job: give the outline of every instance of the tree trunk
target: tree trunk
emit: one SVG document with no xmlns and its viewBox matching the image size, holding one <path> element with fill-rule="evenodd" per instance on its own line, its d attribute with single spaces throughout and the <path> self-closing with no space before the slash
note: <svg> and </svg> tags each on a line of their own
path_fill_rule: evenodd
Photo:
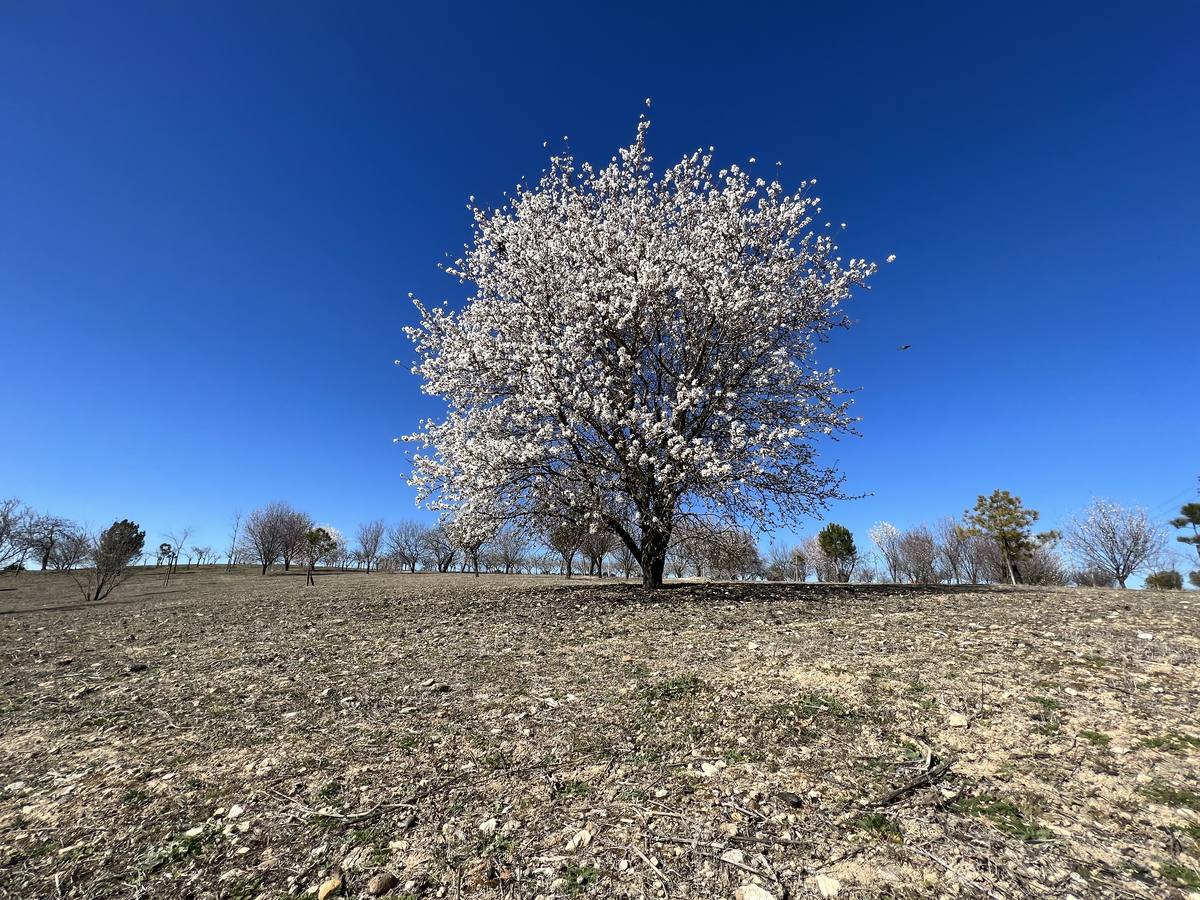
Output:
<svg viewBox="0 0 1200 900">
<path fill-rule="evenodd" d="M 1122 589 L 1126 589 L 1126 578 L 1118 578 L 1119 587 Z"/>
<path fill-rule="evenodd" d="M 261 566 L 261 574 L 265 576 L 266 572 L 267 572 L 268 564 L 264 562 Z"/>
<path fill-rule="evenodd" d="M 1003 551 L 1004 561 L 1009 575 L 1011 585 L 1017 585 L 1017 578 L 1014 565 L 1007 551 Z"/>
<path fill-rule="evenodd" d="M 662 587 L 669 538 L 669 534 L 648 530 L 643 532 L 639 562 L 642 570 L 642 586 L 647 589 L 656 589 Z"/>
</svg>

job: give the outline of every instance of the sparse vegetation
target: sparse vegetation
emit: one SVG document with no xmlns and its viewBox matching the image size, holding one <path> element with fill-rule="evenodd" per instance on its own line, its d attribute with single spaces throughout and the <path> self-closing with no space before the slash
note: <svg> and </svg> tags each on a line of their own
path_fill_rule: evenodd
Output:
<svg viewBox="0 0 1200 900">
<path fill-rule="evenodd" d="M 1146 575 L 1145 584 L 1148 589 L 1159 590 L 1182 590 L 1183 586 L 1182 574 L 1175 570 L 1163 570 Z"/>
<path fill-rule="evenodd" d="M 1051 833 L 1040 826 L 1030 812 L 1021 808 L 1009 800 L 986 795 L 962 797 L 951 805 L 952 809 L 963 815 L 983 817 L 1001 832 L 1023 841 L 1047 840 L 1052 837 Z"/>
<path fill-rule="evenodd" d="M 400 875 L 391 896 L 498 895 L 533 857 L 560 856 L 558 863 L 523 869 L 528 889 L 543 894 L 628 898 L 662 882 L 654 869 L 701 893 L 726 893 L 740 870 L 718 859 L 727 850 L 762 852 L 791 895 L 803 896 L 804 884 L 785 875 L 852 851 L 860 866 L 838 875 L 847 893 L 940 897 L 945 871 L 915 851 L 927 848 L 964 876 L 1015 897 L 1085 852 L 1103 864 L 1087 874 L 1092 890 L 1163 893 L 1180 885 L 1184 871 L 1151 869 L 1165 829 L 1174 829 L 1186 870 L 1197 836 L 1178 820 L 1200 807 L 1190 775 L 1196 758 L 1187 667 L 1174 662 L 1175 648 L 1197 638 L 1195 619 L 1169 595 L 1144 594 L 1128 609 L 1113 606 L 1110 591 L 979 588 L 936 598 L 921 586 L 686 583 L 655 598 L 632 585 L 505 576 L 365 573 L 318 578 L 319 603 L 293 579 L 207 568 L 165 586 L 152 569 L 132 573 L 118 599 L 72 607 L 57 596 L 71 581 L 53 573 L 21 581 L 1 619 L 0 864 L 18 896 L 52 896 L 54 874 L 96 897 L 136 890 L 145 898 L 177 896 L 181 878 L 206 884 L 239 867 L 225 895 L 256 897 L 316 890 L 340 866 L 344 896 L 363 896 L 368 879 L 385 869 Z M 1138 786 L 1141 811 L 1116 845 L 1103 836 L 1129 796 L 1094 788 L 1109 779 L 1132 785 L 1154 753 L 1154 781 Z M 1151 703 L 1126 703 L 1109 688 L 1118 666 L 1122 677 L 1148 678 L 1168 689 Z M 948 770 L 881 807 L 867 806 L 945 760 Z M 109 843 L 93 845 L 91 810 L 102 810 Z M 1130 634 L 1156 634 L 1139 655 L 1129 654 Z M 933 723 L 967 710 L 958 722 L 914 732 L 911 722 Z M 980 838 L 994 848 L 988 868 L 975 862 Z M 912 628 L 937 610 L 932 640 Z M 100 738 L 113 765 L 91 764 Z M 1121 851 L 1128 846 L 1147 862 L 1135 871 Z M 911 874 L 885 884 L 874 873 L 898 870 Z M 288 885 L 297 866 L 310 867 L 304 883 Z M 47 817 L 58 823 L 52 841 L 42 829 Z"/>
</svg>

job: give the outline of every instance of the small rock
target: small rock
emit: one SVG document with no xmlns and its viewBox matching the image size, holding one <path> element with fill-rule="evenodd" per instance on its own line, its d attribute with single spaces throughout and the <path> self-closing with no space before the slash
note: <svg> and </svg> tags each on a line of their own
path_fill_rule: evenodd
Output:
<svg viewBox="0 0 1200 900">
<path fill-rule="evenodd" d="M 382 896 L 388 893 L 399 884 L 398 878 L 390 872 L 381 872 L 370 879 L 367 884 L 366 891 L 369 896 Z"/>
<path fill-rule="evenodd" d="M 745 857 L 744 853 L 739 849 L 734 848 L 725 851 L 720 857 L 721 861 L 731 864 L 736 865 L 744 863 Z"/>
<path fill-rule="evenodd" d="M 818 889 L 822 897 L 828 898 L 836 896 L 840 889 L 841 885 L 837 878 L 826 875 L 817 875 L 816 880 Z"/>
<path fill-rule="evenodd" d="M 241 815 L 245 811 L 241 805 L 233 804 L 229 809 L 226 815 L 227 818 L 234 819 Z"/>
<path fill-rule="evenodd" d="M 590 832 L 585 829 L 581 829 L 567 843 L 566 848 L 568 852 L 574 852 L 579 849 L 587 847 L 590 843 L 592 837 Z"/>
<path fill-rule="evenodd" d="M 718 830 L 721 835 L 727 837 L 732 837 L 737 836 L 739 830 L 737 825 L 731 822 L 727 823 L 723 823 Z"/>
<path fill-rule="evenodd" d="M 317 900 L 325 900 L 329 897 L 340 891 L 342 884 L 342 878 L 338 875 L 334 875 L 321 884 L 318 890 L 317 896 Z"/>
<path fill-rule="evenodd" d="M 961 728 L 968 727 L 969 723 L 968 717 L 960 713 L 952 713 L 947 720 L 950 727 Z"/>
<path fill-rule="evenodd" d="M 773 894 L 758 885 L 750 883 L 739 887 L 735 892 L 735 900 L 776 900 Z"/>
<path fill-rule="evenodd" d="M 701 763 L 701 773 L 707 777 L 711 777 L 719 773 L 721 767 L 707 762 Z"/>
<path fill-rule="evenodd" d="M 1137 638 L 1143 640 L 1154 640 L 1154 634 L 1149 632 L 1137 632 Z"/>
</svg>

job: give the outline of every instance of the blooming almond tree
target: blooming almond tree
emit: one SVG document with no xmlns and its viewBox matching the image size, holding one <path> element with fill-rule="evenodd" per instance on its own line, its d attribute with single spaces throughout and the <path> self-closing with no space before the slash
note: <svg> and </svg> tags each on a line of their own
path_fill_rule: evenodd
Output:
<svg viewBox="0 0 1200 900">
<path fill-rule="evenodd" d="M 567 515 L 595 530 L 612 530 L 634 555 L 647 587 L 660 586 L 671 532 L 682 516 L 748 520 L 768 528 L 823 509 L 827 500 L 841 496 L 839 473 L 816 464 L 813 438 L 851 430 L 849 403 L 830 370 L 814 366 L 813 347 L 834 327 L 848 325 L 841 303 L 876 270 L 873 263 L 840 257 L 828 227 L 813 227 L 821 202 L 806 181 L 792 194 L 736 165 L 714 172 L 711 153 L 696 151 L 656 177 L 646 150 L 647 119 L 641 120 L 634 143 L 601 168 L 556 155 L 536 186 L 520 185 L 506 206 L 492 210 L 474 204 L 474 241 L 448 271 L 475 290 L 461 312 L 417 303 L 422 322 L 406 331 L 416 344 L 424 393 L 445 399 L 446 418 L 421 422 L 411 477 L 422 501 L 451 519 L 515 520 Z"/>
<path fill-rule="evenodd" d="M 1124 589 L 1129 578 L 1152 562 L 1166 548 L 1166 537 L 1163 529 L 1151 521 L 1147 512 L 1141 508 L 1127 509 L 1107 500 L 1095 499 L 1082 515 L 1071 520 L 1066 531 L 1066 543 L 1085 568 L 1091 568 L 1110 576 Z"/>
</svg>

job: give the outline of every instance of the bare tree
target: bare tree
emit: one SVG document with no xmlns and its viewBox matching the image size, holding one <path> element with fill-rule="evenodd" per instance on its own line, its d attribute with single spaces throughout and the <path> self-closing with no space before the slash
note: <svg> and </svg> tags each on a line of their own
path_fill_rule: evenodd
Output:
<svg viewBox="0 0 1200 900">
<path fill-rule="evenodd" d="M 510 574 L 523 564 L 531 543 L 531 539 L 527 531 L 514 527 L 508 527 L 501 530 L 495 539 L 495 548 L 497 559 L 505 574 Z"/>
<path fill-rule="evenodd" d="M 73 528 L 61 535 L 54 548 L 51 559 L 51 563 L 56 571 L 67 571 L 82 565 L 88 558 L 91 548 L 91 539 L 86 532 L 78 528 Z"/>
<path fill-rule="evenodd" d="M 472 523 L 469 528 L 465 522 L 453 522 L 446 525 L 448 532 L 462 554 L 460 572 L 466 572 L 470 567 L 475 577 L 479 577 L 481 565 L 483 566 L 489 543 L 494 537 L 494 527 L 489 523 Z"/>
<path fill-rule="evenodd" d="M 753 535 L 746 529 L 735 527 L 709 529 L 703 540 L 706 546 L 707 564 L 718 578 L 736 579 L 746 577 L 754 577 L 762 571 L 762 564 Z"/>
<path fill-rule="evenodd" d="M 941 565 L 945 576 L 957 583 L 961 583 L 967 578 L 967 572 L 970 567 L 968 558 L 972 536 L 970 530 L 957 521 L 954 517 L 948 516 L 939 521 L 935 527 L 934 534 L 941 556 Z"/>
<path fill-rule="evenodd" d="M 581 525 L 564 518 L 560 518 L 547 529 L 546 540 L 548 544 L 562 558 L 562 570 L 567 578 L 572 578 L 573 559 L 582 546 L 586 533 L 586 528 Z"/>
<path fill-rule="evenodd" d="M 240 510 L 235 510 L 233 517 L 233 522 L 228 552 L 227 571 L 232 571 L 238 554 L 240 530 L 241 525 L 242 515 Z"/>
<path fill-rule="evenodd" d="M 313 528 L 314 523 L 309 515 L 294 509 L 289 504 L 282 504 L 283 508 L 280 514 L 280 525 L 282 537 L 280 552 L 284 565 L 284 570 L 288 571 L 293 560 L 299 558 L 306 552 L 308 532 Z"/>
<path fill-rule="evenodd" d="M 1144 508 L 1124 509 L 1111 501 L 1096 499 L 1084 512 L 1083 516 L 1072 519 L 1066 530 L 1066 543 L 1084 567 L 1095 568 L 1111 574 L 1121 588 L 1125 588 L 1127 580 L 1163 551 L 1167 545 L 1164 530 L 1153 524 Z"/>
<path fill-rule="evenodd" d="M 631 578 L 634 572 L 638 571 L 638 563 L 631 550 L 625 544 L 618 544 L 615 561 L 617 569 L 621 572 L 621 577 L 627 580 Z"/>
<path fill-rule="evenodd" d="M 604 576 L 604 562 L 617 545 L 617 538 L 613 533 L 597 526 L 596 530 L 585 533 L 580 548 L 583 555 L 589 564 L 589 575 Z"/>
<path fill-rule="evenodd" d="M 19 498 L 10 498 L 0 502 L 0 568 L 21 567 L 27 552 L 25 544 L 25 519 Z"/>
<path fill-rule="evenodd" d="M 941 551 L 933 534 L 927 526 L 919 525 L 902 533 L 897 544 L 900 559 L 899 564 L 900 571 L 913 583 L 936 584 L 944 579 L 939 567 Z"/>
<path fill-rule="evenodd" d="M 292 511 L 290 507 L 283 503 L 272 503 L 254 510 L 246 517 L 243 538 L 245 551 L 251 558 L 256 559 L 261 568 L 261 573 L 265 575 L 269 567 L 277 562 L 282 555 L 285 539 L 284 521 Z"/>
<path fill-rule="evenodd" d="M 74 524 L 64 518 L 46 514 L 37 514 L 30 510 L 26 510 L 23 516 L 22 539 L 24 547 L 39 563 L 40 570 L 44 571 L 49 568 L 55 548 L 62 537 L 74 528 Z"/>
<path fill-rule="evenodd" d="M 386 538 L 388 552 L 402 568 L 406 568 L 414 574 L 425 550 L 426 526 L 414 521 L 403 521 L 389 529 Z"/>
<path fill-rule="evenodd" d="M 366 569 L 367 574 L 371 573 L 372 567 L 379 558 L 382 549 L 386 526 L 381 518 L 364 523 L 359 526 L 357 533 L 358 554 Z"/>
<path fill-rule="evenodd" d="M 1091 587 L 1112 588 L 1116 586 L 1116 579 L 1108 572 L 1093 568 L 1072 571 L 1069 578 L 1070 582 L 1081 587 Z"/>
<path fill-rule="evenodd" d="M 1072 575 L 1056 548 L 1057 541 L 1061 536 L 1056 532 L 1049 532 L 1038 536 L 1038 540 L 1023 565 L 1022 572 L 1025 583 L 1037 586 L 1064 586 L 1070 583 Z"/>
<path fill-rule="evenodd" d="M 976 532 L 972 529 L 966 529 L 964 537 L 965 549 L 962 559 L 963 567 L 963 578 L 966 583 L 973 584 L 978 584 L 986 578 L 990 561 L 994 558 L 1002 563 L 997 545 L 989 538 Z M 1002 575 L 999 580 L 1004 580 Z"/>
<path fill-rule="evenodd" d="M 193 530 L 189 527 L 184 528 L 173 532 L 168 532 L 164 535 L 171 548 L 171 561 L 168 576 L 176 571 L 178 559 L 186 541 L 190 538 Z"/>
<path fill-rule="evenodd" d="M 458 547 L 445 526 L 439 524 L 425 532 L 424 538 L 424 547 L 425 553 L 438 571 L 442 573 L 449 572 L 457 555 Z"/>
</svg>

